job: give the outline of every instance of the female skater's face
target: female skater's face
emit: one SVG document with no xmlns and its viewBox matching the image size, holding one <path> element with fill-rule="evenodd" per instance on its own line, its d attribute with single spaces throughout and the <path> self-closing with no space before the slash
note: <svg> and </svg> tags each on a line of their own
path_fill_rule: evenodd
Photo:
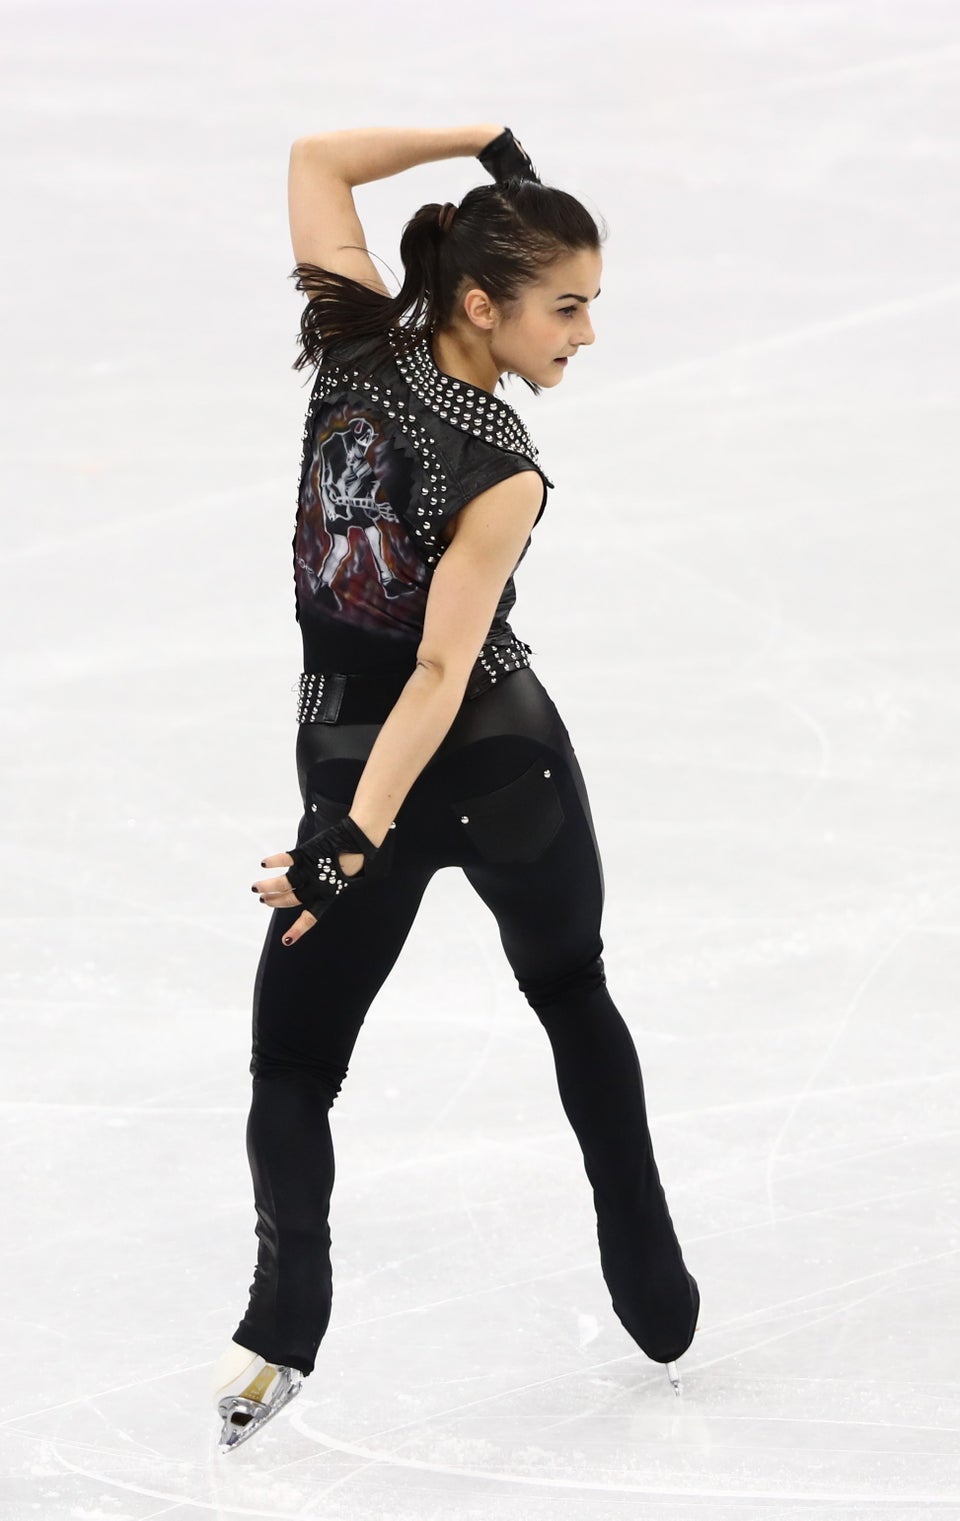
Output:
<svg viewBox="0 0 960 1521">
<path fill-rule="evenodd" d="M 583 250 L 566 256 L 549 267 L 537 282 L 526 288 L 521 306 L 509 316 L 497 322 L 491 334 L 491 350 L 500 370 L 520 375 L 544 388 L 559 384 L 567 367 L 566 361 L 574 357 L 581 345 L 594 343 L 595 337 L 589 314 L 589 307 L 599 294 L 602 262 L 600 251 Z"/>
</svg>

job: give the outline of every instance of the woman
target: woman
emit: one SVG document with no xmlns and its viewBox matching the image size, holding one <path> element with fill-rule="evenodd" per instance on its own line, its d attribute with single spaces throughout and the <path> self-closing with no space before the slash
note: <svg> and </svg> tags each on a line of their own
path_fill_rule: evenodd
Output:
<svg viewBox="0 0 960 1521">
<path fill-rule="evenodd" d="M 263 866 L 286 869 L 253 885 L 272 913 L 254 992 L 252 1098 L 247 1134 L 260 1245 L 248 1309 L 213 1374 L 223 1450 L 239 1445 L 294 1396 L 313 1367 L 331 1310 L 329 1205 L 335 1167 L 328 1120 L 367 1010 L 394 965 L 434 871 L 456 865 L 494 914 L 509 964 L 551 1043 L 562 1104 L 577 1136 L 594 1193 L 601 1265 L 617 1316 L 646 1355 L 664 1364 L 678 1394 L 677 1360 L 693 1340 L 700 1305 L 698 1285 L 685 1266 L 653 1158 L 636 1047 L 606 987 L 600 929 L 605 884 L 586 791 L 567 729 L 507 619 L 515 600 L 513 573 L 528 548 L 551 486 L 520 416 L 494 393 L 503 373 L 519 374 L 535 394 L 561 383 L 567 360 L 595 339 L 588 310 L 600 292 L 601 236 L 592 216 L 571 195 L 544 185 L 509 128 L 485 126 L 447 130 L 355 130 L 302 138 L 291 149 L 289 195 L 298 288 L 308 294 L 296 367 L 318 366 L 304 431 L 294 552 L 296 608 L 304 644 L 296 760 L 304 807 L 295 848 L 266 857 Z M 365 248 L 352 188 L 428 161 L 475 155 L 493 179 L 452 205 L 425 204 L 403 229 L 403 288 L 391 299 Z"/>
</svg>

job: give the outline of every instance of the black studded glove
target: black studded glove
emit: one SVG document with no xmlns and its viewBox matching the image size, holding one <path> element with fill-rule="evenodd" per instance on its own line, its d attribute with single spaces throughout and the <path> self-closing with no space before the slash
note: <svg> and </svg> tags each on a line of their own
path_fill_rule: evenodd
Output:
<svg viewBox="0 0 960 1521">
<path fill-rule="evenodd" d="M 477 156 L 478 160 L 498 184 L 509 177 L 517 177 L 541 183 L 538 174 L 529 157 L 508 126 L 502 133 L 488 144 Z"/>
<path fill-rule="evenodd" d="M 375 847 L 349 814 L 289 851 L 294 863 L 287 871 L 286 876 L 291 889 L 304 907 L 317 917 L 346 888 L 358 880 L 384 875 L 385 859 L 381 857 L 382 847 Z M 338 855 L 345 852 L 363 853 L 364 865 L 352 876 L 345 875 L 339 864 Z"/>
</svg>

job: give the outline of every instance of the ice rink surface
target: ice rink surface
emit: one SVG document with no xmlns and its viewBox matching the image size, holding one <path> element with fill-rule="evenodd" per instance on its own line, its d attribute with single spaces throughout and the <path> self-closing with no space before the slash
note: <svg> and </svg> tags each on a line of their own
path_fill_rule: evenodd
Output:
<svg viewBox="0 0 960 1521">
<path fill-rule="evenodd" d="M 960 659 L 958 487 L 960 12 L 948 1 L 483 5 L 30 4 L 3 4 L 4 410 L 3 1337 L 0 1515 L 7 1521 L 316 1517 L 328 1521 L 728 1521 L 960 1517 L 957 1174 Z M 298 644 L 290 552 L 307 378 L 291 369 L 300 310 L 286 220 L 286 155 L 294 136 L 343 127 L 493 122 L 511 125 L 546 180 L 579 195 L 609 226 L 594 343 L 542 397 L 508 384 L 556 487 L 519 575 L 514 626 L 570 729 L 589 789 L 606 875 L 606 974 L 640 1053 L 659 1168 L 702 1309 L 679 1400 L 615 1318 L 599 1270 L 590 1188 L 557 1095 L 548 1043 L 505 963 L 493 920 L 456 870 L 435 877 L 399 964 L 373 1006 L 335 1110 L 334 1320 L 301 1397 L 236 1454 L 220 1455 L 208 1373 L 243 1312 L 257 1249 L 245 1135 L 252 983 L 268 913 L 248 891 L 263 855 L 289 846 L 300 810 L 293 759 Z M 465 158 L 357 188 L 368 243 L 396 291 L 400 228 L 423 201 L 458 199 L 485 174 Z"/>
</svg>

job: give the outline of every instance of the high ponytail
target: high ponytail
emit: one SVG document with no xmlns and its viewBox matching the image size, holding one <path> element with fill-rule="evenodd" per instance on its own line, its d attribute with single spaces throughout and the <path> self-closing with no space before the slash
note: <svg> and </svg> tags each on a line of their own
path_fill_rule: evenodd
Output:
<svg viewBox="0 0 960 1521">
<path fill-rule="evenodd" d="M 441 240 L 446 236 L 438 225 L 442 206 L 438 203 L 423 204 L 404 228 L 400 248 L 406 276 L 395 298 L 350 277 L 307 263 L 298 263 L 293 271 L 297 290 L 305 292 L 310 298 L 302 313 L 300 327 L 301 352 L 293 366 L 295 370 L 322 363 L 325 350 L 341 340 L 385 339 L 387 329 L 396 325 L 416 328 L 431 304 L 430 289 L 435 285 Z M 405 324 L 401 319 L 410 308 L 410 317 Z"/>
<path fill-rule="evenodd" d="M 297 263 L 290 277 L 309 298 L 300 320 L 300 352 L 292 367 L 296 370 L 320 365 L 337 342 L 369 339 L 373 350 L 389 351 L 388 331 L 396 326 L 409 333 L 444 328 L 452 320 L 460 296 L 472 285 L 480 287 L 506 311 L 521 301 L 523 288 L 560 256 L 583 249 L 598 250 L 605 235 L 585 207 L 567 192 L 527 179 L 510 179 L 469 190 L 451 218 L 450 203 L 427 203 L 403 227 L 400 245 L 405 280 L 393 298 L 350 277 L 307 263 Z M 522 377 L 533 392 L 539 395 L 540 387 Z"/>
</svg>

